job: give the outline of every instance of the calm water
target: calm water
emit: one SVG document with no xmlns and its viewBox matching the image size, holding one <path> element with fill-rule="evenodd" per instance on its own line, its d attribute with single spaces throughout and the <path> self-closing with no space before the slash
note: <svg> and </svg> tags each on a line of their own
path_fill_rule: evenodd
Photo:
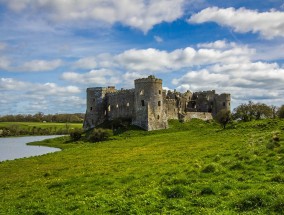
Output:
<svg viewBox="0 0 284 215">
<path fill-rule="evenodd" d="M 38 136 L 20 137 L 4 138 L 0 138 L 0 162 L 6 160 L 12 160 L 18 158 L 28 157 L 41 155 L 53 152 L 60 151 L 60 149 L 56 148 L 47 147 L 41 146 L 29 146 L 25 144 L 27 143 L 37 141 L 41 141 L 41 140 L 54 138 L 59 136 L 53 135 L 51 136 Z"/>
</svg>

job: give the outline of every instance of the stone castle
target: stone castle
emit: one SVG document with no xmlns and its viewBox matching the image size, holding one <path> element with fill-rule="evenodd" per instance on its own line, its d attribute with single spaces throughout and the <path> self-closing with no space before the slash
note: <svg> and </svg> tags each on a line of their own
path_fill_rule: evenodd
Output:
<svg viewBox="0 0 284 215">
<path fill-rule="evenodd" d="M 195 118 L 206 120 L 212 119 L 213 116 L 223 109 L 230 110 L 230 103 L 231 99 L 230 94 L 216 94 L 214 90 L 210 91 L 196 92 L 193 93 L 189 91 L 184 93 L 168 91 L 162 89 L 162 80 L 152 76 L 135 80 L 135 89 L 125 89 L 117 90 L 114 86 L 106 87 L 87 88 L 87 108 L 83 127 L 86 130 L 97 126 L 108 120 L 123 119 L 131 119 L 132 123 L 133 124 L 149 131 L 168 128 L 168 119 L 177 119 L 182 121 L 186 121 Z"/>
</svg>

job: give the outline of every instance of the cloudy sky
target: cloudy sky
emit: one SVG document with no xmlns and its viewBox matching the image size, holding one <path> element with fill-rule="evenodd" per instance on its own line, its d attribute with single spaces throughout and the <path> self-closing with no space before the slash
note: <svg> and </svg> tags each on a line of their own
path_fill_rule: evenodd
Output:
<svg viewBox="0 0 284 215">
<path fill-rule="evenodd" d="M 40 112 L 49 113 L 64 113 L 85 112 L 85 91 L 87 87 L 109 86 L 114 84 L 118 88 L 133 88 L 134 79 L 152 74 L 163 79 L 163 86 L 167 89 L 198 91 L 215 89 L 219 93 L 225 92 L 231 94 L 233 107 L 250 100 L 278 106 L 284 104 L 284 0 L 267 0 L 263 1 L 249 0 L 95 0 L 0 0 L 0 115 L 9 114 L 23 114 Z"/>
</svg>

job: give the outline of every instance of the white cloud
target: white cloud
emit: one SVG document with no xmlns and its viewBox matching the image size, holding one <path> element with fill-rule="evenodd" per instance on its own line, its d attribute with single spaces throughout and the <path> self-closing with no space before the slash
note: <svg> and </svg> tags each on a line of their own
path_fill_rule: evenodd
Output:
<svg viewBox="0 0 284 215">
<path fill-rule="evenodd" d="M 89 84 L 103 86 L 110 85 L 114 85 L 120 83 L 121 80 L 120 79 L 119 74 L 110 70 L 106 69 L 101 69 L 99 70 L 92 70 L 86 73 L 82 74 L 74 72 L 66 72 L 62 74 L 62 79 L 68 81 L 75 83 L 84 84 Z"/>
<path fill-rule="evenodd" d="M 124 0 L 116 1 L 118 0 L 83 0 L 78 4 L 78 0 L 40 0 L 42 1 L 34 0 L 21 0 L 20 2 L 17 0 L 2 0 L 9 8 L 15 11 L 20 12 L 24 10 L 29 10 L 32 12 L 40 12 L 47 16 L 54 21 L 58 22 L 80 20 L 93 20 L 111 24 L 118 22 L 128 26 L 142 30 L 145 33 L 149 31 L 154 25 L 164 22 L 171 22 L 179 18 L 183 15 L 183 6 L 186 1 L 184 0 Z"/>
<path fill-rule="evenodd" d="M 155 41 L 159 43 L 163 42 L 163 38 L 159 37 L 161 36 L 156 36 L 156 34 L 154 37 Z"/>
<path fill-rule="evenodd" d="M 152 48 L 139 50 L 135 49 L 128 50 L 114 57 L 117 64 L 126 69 L 132 71 L 164 72 L 168 72 L 174 70 L 196 66 L 202 66 L 210 64 L 223 63 L 248 62 L 251 56 L 255 51 L 244 46 L 238 46 L 233 44 L 229 44 L 220 41 L 215 44 L 206 44 L 206 46 L 210 46 L 210 48 L 202 48 L 196 50 L 190 47 L 183 49 L 177 49 L 171 52 L 162 51 Z M 227 48 L 222 50 L 213 48 L 217 46 Z M 204 44 L 199 46 L 205 46 Z"/>
<path fill-rule="evenodd" d="M 233 100 L 237 103 L 241 103 L 241 101 L 250 100 L 262 100 L 264 101 L 270 99 L 271 104 L 274 101 L 279 103 L 279 99 L 284 93 L 284 68 L 279 67 L 279 65 L 275 63 L 253 62 L 247 62 L 249 63 L 225 64 L 218 64 L 199 70 L 186 72 L 187 73 L 179 78 L 173 80 L 173 84 L 182 89 L 190 84 L 190 90 L 196 91 L 216 89 L 220 93 L 224 92 L 231 93 Z M 279 104 L 273 103 L 279 105 Z"/>
<path fill-rule="evenodd" d="M 90 69 L 96 68 L 97 66 L 96 58 L 94 57 L 88 57 L 80 59 L 74 63 L 74 66 L 75 68 Z"/>
<path fill-rule="evenodd" d="M 0 114 L 23 113 L 34 113 L 40 111 L 47 111 L 53 113 L 64 111 L 74 112 L 72 110 L 77 110 L 83 107 L 83 99 L 78 96 L 82 91 L 76 86 L 59 86 L 54 83 L 47 83 L 43 84 L 20 81 L 12 78 L 0 78 L 0 105 Z"/>
<path fill-rule="evenodd" d="M 260 12 L 243 8 L 238 9 L 232 8 L 224 8 L 226 9 L 215 7 L 210 7 L 203 10 L 198 13 L 191 16 L 188 20 L 189 23 L 198 23 L 198 24 L 206 22 L 215 22 L 219 24 L 219 25 L 232 27 L 236 32 L 242 33 L 251 32 L 256 33 L 260 33 L 264 38 L 271 39 L 275 37 L 284 37 L 284 12 L 272 10 L 267 12 Z"/>
<path fill-rule="evenodd" d="M 34 60 L 24 63 L 21 67 L 17 68 L 12 69 L 17 71 L 35 72 L 48 71 L 53 70 L 61 66 L 64 63 L 60 60 L 59 59 L 50 61 L 40 60 Z"/>
</svg>

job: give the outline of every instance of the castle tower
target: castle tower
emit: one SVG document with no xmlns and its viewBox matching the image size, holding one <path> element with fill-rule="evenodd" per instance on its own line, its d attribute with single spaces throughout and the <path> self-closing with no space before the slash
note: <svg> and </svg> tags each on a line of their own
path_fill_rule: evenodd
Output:
<svg viewBox="0 0 284 215">
<path fill-rule="evenodd" d="M 215 115 L 220 111 L 223 109 L 230 111 L 231 109 L 231 96 L 232 95 L 228 94 L 222 93 L 224 94 L 216 95 L 215 94 L 214 102 L 214 106 L 212 114 Z"/>
<path fill-rule="evenodd" d="M 168 127 L 167 117 L 165 113 L 163 101 L 162 86 L 162 80 L 154 77 L 156 76 L 148 76 L 148 78 L 144 78 L 135 80 L 135 110 L 136 110 L 134 119 L 133 120 L 133 124 L 138 126 L 146 130 L 151 130 L 164 129 Z"/>
<path fill-rule="evenodd" d="M 87 106 L 84 124 L 83 127 L 86 130 L 90 128 L 92 128 L 100 124 L 106 120 L 106 106 L 105 102 L 106 102 L 105 96 L 107 92 L 107 88 L 100 87 L 96 87 L 94 88 L 87 88 Z"/>
</svg>

